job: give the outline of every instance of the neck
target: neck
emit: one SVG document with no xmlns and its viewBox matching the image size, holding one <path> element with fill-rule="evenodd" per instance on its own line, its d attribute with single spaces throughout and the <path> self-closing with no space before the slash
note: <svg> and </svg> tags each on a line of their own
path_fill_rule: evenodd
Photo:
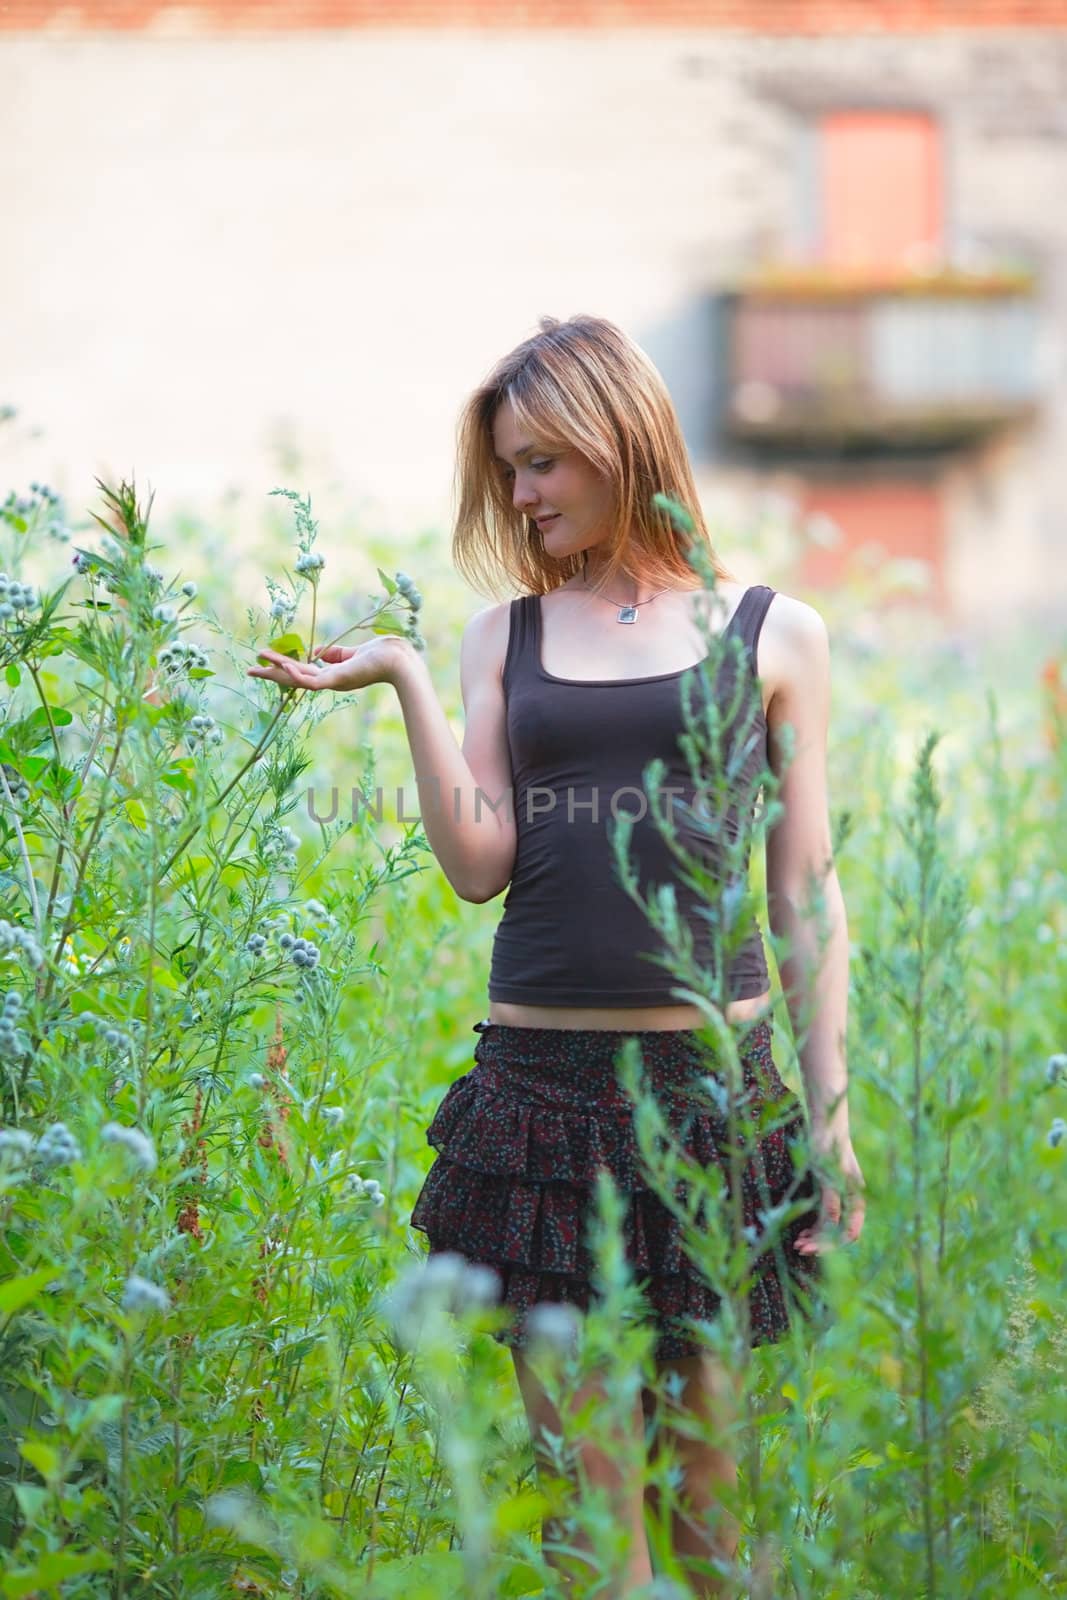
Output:
<svg viewBox="0 0 1067 1600">
<path fill-rule="evenodd" d="M 663 592 L 667 586 L 661 583 L 654 585 L 623 568 L 612 577 L 607 592 L 607 598 L 622 605 L 632 605 L 639 604 Z M 608 565 L 594 553 L 584 552 L 582 578 L 589 587 L 598 586 Z M 680 589 L 684 586 L 679 582 L 676 587 Z"/>
</svg>

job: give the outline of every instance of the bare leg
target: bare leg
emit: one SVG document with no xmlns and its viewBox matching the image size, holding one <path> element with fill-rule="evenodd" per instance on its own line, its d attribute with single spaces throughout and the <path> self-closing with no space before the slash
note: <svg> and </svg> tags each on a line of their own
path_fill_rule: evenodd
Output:
<svg viewBox="0 0 1067 1600">
<path fill-rule="evenodd" d="M 721 1507 L 722 1490 L 737 1488 L 737 1466 L 731 1447 L 718 1443 L 718 1433 L 737 1417 L 740 1400 L 740 1377 L 732 1378 L 728 1370 L 707 1354 L 657 1363 L 660 1375 L 676 1371 L 686 1381 L 676 1400 L 662 1399 L 654 1413 L 656 1425 L 652 1454 L 669 1443 L 683 1474 L 678 1505 L 671 1514 L 671 1540 L 673 1551 L 687 1571 L 695 1595 L 704 1600 L 725 1600 L 730 1592 L 725 1580 L 690 1569 L 687 1556 L 705 1562 L 715 1558 L 734 1559 L 740 1532 L 735 1518 Z M 704 1419 L 711 1424 L 710 1440 L 688 1437 L 686 1431 L 672 1424 L 672 1412 L 680 1419 L 685 1416 Z M 654 1514 L 658 1514 L 658 1491 L 651 1487 L 647 1494 Z"/>
<path fill-rule="evenodd" d="M 613 1592 L 612 1600 L 630 1595 L 651 1580 L 652 1572 L 644 1523 L 644 1506 L 640 1470 L 634 1481 L 628 1481 L 618 1460 L 608 1451 L 578 1442 L 574 1448 L 579 1474 L 593 1488 L 605 1488 L 611 1496 L 615 1514 L 621 1525 L 630 1531 L 629 1555 L 622 1586 Z M 544 1391 L 519 1350 L 513 1349 L 512 1354 L 529 1424 L 539 1471 L 549 1464 L 542 1443 L 542 1429 L 546 1428 L 558 1435 L 563 1432 L 558 1411 Z M 579 1408 L 592 1396 L 604 1392 L 600 1384 L 592 1382 L 583 1386 L 574 1397 L 574 1408 Z M 634 1412 L 627 1425 L 643 1440 L 644 1420 L 640 1401 L 635 1399 Z M 559 1571 L 561 1564 L 559 1558 L 546 1550 L 545 1562 Z M 589 1543 L 579 1535 L 572 1541 L 577 1549 L 589 1550 Z M 550 1541 L 556 1533 L 553 1523 L 547 1521 L 544 1531 L 545 1538 Z"/>
</svg>

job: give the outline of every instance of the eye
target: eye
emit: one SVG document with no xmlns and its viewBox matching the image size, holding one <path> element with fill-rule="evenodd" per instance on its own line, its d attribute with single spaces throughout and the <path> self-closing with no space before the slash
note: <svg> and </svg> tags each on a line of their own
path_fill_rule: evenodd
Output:
<svg viewBox="0 0 1067 1600">
<path fill-rule="evenodd" d="M 555 463 L 555 458 L 532 461 L 530 464 L 532 469 L 540 473 L 544 473 L 551 469 Z M 514 475 L 513 469 L 509 467 L 503 467 L 501 470 L 501 475 L 506 482 L 511 480 Z"/>
</svg>

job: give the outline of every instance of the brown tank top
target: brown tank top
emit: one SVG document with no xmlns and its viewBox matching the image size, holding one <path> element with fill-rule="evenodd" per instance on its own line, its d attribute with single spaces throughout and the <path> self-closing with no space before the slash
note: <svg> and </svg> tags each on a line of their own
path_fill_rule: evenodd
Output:
<svg viewBox="0 0 1067 1600">
<path fill-rule="evenodd" d="M 695 690 L 693 708 L 699 708 L 702 677 L 696 666 L 650 677 L 603 680 L 570 680 L 548 674 L 541 665 L 542 614 L 539 596 L 527 595 L 511 601 L 509 638 L 503 673 L 517 841 L 514 870 L 494 939 L 488 989 L 490 1000 L 537 1005 L 624 1007 L 677 1004 L 676 978 L 653 958 L 667 954 L 661 937 L 619 882 L 611 840 L 615 819 L 624 810 L 635 815 L 629 855 L 644 896 L 652 885 L 674 884 L 679 915 L 692 934 L 696 959 L 713 972 L 713 935 L 701 899 L 676 876 L 675 861 L 650 812 L 641 773 L 658 756 L 665 764 L 663 780 L 687 804 L 699 799 L 678 736 L 684 732 L 681 690 L 688 674 Z M 754 779 L 767 764 L 766 725 L 756 674 L 756 644 L 775 590 L 760 584 L 746 590 L 723 635 L 737 636 L 711 686 L 725 716 L 732 702 L 738 661 L 744 676 L 745 734 L 730 792 L 755 803 Z M 727 994 L 730 999 L 761 995 L 769 985 L 761 930 L 756 920 L 729 965 Z M 714 836 L 677 818 L 681 840 L 713 868 L 717 854 Z M 736 807 L 725 822 L 735 838 L 739 819 Z"/>
</svg>

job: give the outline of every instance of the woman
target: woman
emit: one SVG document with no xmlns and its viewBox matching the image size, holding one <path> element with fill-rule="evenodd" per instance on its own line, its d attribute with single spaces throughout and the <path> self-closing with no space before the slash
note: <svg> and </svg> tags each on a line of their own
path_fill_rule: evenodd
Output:
<svg viewBox="0 0 1067 1600">
<path fill-rule="evenodd" d="M 504 358 L 471 397 L 461 420 L 454 561 L 476 587 L 507 578 L 522 596 L 477 612 L 464 631 L 459 665 L 467 726 L 458 748 L 421 657 L 407 640 L 390 636 L 324 651 L 322 668 L 262 652 L 272 665 L 252 673 L 309 689 L 355 690 L 378 681 L 393 683 L 400 700 L 419 789 L 422 822 L 434 853 L 459 896 L 481 904 L 509 889 L 492 954 L 488 1020 L 479 1024 L 474 1068 L 450 1087 L 427 1133 L 439 1152 L 411 1217 L 436 1250 L 455 1250 L 496 1270 L 514 1321 L 499 1336 L 510 1344 L 535 1443 L 560 1422 L 524 1357 L 525 1316 L 540 1301 L 589 1306 L 589 1262 L 583 1233 L 597 1161 L 608 1165 L 641 1214 L 641 1280 L 657 1330 L 656 1365 L 676 1372 L 676 1404 L 727 1425 L 739 1398 L 733 1383 L 697 1342 L 685 1318 L 712 1318 L 718 1300 L 677 1247 L 677 1228 L 637 1173 L 628 1103 L 613 1066 L 625 1038 L 639 1039 L 644 1067 L 666 1103 L 694 1069 L 709 1070 L 696 1035 L 707 1023 L 699 1007 L 674 1000 L 672 973 L 648 958 L 659 947 L 646 917 L 615 874 L 607 818 L 634 807 L 647 761 L 662 755 L 670 778 L 682 774 L 680 681 L 705 654 L 697 603 L 709 599 L 656 492 L 682 503 L 713 562 L 719 627 L 739 639 L 759 731 L 748 774 L 767 766 L 781 782 L 782 815 L 766 838 L 769 921 L 790 949 L 780 971 L 797 1038 L 821 1194 L 810 1169 L 799 1191 L 781 1130 L 762 1147 L 775 1199 L 810 1195 L 808 1215 L 793 1219 L 751 1294 L 751 1343 L 779 1339 L 790 1323 L 790 1289 L 814 1280 L 817 1255 L 838 1239 L 855 1240 L 863 1224 L 862 1176 L 850 1143 L 844 1054 L 848 943 L 844 906 L 831 857 L 825 775 L 829 680 L 827 629 L 812 607 L 766 588 L 736 584 L 711 551 L 678 421 L 662 379 L 642 351 L 610 322 L 588 316 L 541 320 L 540 331 Z M 680 1559 L 733 1556 L 738 1529 L 715 1511 L 721 1487 L 737 1480 L 730 1453 L 695 1442 L 660 1416 L 657 1438 L 670 1437 L 686 1478 L 672 1536 Z M 767 964 L 756 924 L 730 960 L 726 1021 L 739 1026 L 746 1087 L 787 1095 L 771 1058 Z M 623 1483 L 613 1459 L 589 1448 L 581 1461 L 589 1481 L 609 1487 L 633 1532 L 628 1585 L 651 1578 L 640 1485 Z M 665 882 L 671 859 L 649 815 L 633 824 L 642 882 Z M 709 926 L 681 891 L 677 901 L 698 941 Z M 821 890 L 822 927 L 807 913 L 813 881 Z M 712 1138 L 710 1110 L 691 1137 Z M 851 1204 L 841 1229 L 842 1196 L 831 1176 L 839 1178 Z M 647 1258 L 657 1239 L 672 1259 Z M 696 1592 L 722 1592 L 706 1574 Z M 787 723 L 796 742 L 786 761 Z"/>
</svg>

